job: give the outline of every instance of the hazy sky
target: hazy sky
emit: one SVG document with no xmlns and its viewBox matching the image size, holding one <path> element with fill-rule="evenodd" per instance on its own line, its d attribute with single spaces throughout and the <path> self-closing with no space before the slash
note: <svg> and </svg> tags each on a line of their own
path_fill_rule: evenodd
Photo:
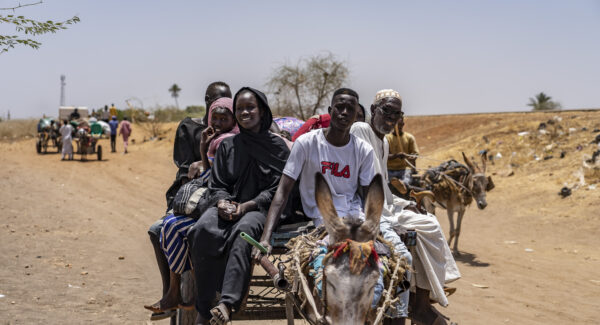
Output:
<svg viewBox="0 0 600 325">
<path fill-rule="evenodd" d="M 114 102 L 117 107 L 124 107 L 126 98 L 135 97 L 141 99 L 145 107 L 175 104 L 167 89 L 175 82 L 182 88 L 179 101 L 181 107 L 204 104 L 204 90 L 210 81 L 225 80 L 235 89 L 247 85 L 262 89 L 273 68 L 284 62 L 294 62 L 300 58 L 329 51 L 346 61 L 351 72 L 348 86 L 358 91 L 363 104 L 369 105 L 376 91 L 383 88 L 394 88 L 402 94 L 407 115 L 529 110 L 528 98 L 543 90 L 567 108 L 600 108 L 600 1 L 334 1 L 139 1 L 45 0 L 43 4 L 18 10 L 16 14 L 44 20 L 64 20 L 78 14 L 82 21 L 65 31 L 36 38 L 44 44 L 39 50 L 16 48 L 0 56 L 0 117 L 10 110 L 12 117 L 36 117 L 42 114 L 57 115 L 60 98 L 60 74 L 66 74 L 66 104 L 95 108 Z M 0 8 L 15 5 L 20 1 L 0 0 Z M 8 25 L 0 24 L 0 34 L 13 34 Z"/>
</svg>

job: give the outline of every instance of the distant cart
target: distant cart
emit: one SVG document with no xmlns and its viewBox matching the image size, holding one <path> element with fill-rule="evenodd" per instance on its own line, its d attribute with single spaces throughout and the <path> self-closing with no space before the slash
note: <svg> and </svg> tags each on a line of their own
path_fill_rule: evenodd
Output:
<svg viewBox="0 0 600 325">
<path fill-rule="evenodd" d="M 83 161 L 87 160 L 87 155 L 96 154 L 98 161 L 102 160 L 102 146 L 97 142 L 102 138 L 104 131 L 102 125 L 98 123 L 92 123 L 91 125 L 86 121 L 80 121 L 78 122 L 71 121 L 71 124 L 76 124 L 76 129 L 74 139 L 76 143 L 76 149 L 73 153 L 81 155 L 81 160 Z"/>
<path fill-rule="evenodd" d="M 53 118 L 43 118 L 38 122 L 37 129 L 38 133 L 36 143 L 36 152 L 39 154 L 43 154 L 47 153 L 49 147 L 53 147 L 56 148 L 57 152 L 60 152 L 62 148 L 61 138 L 58 131 L 58 125 Z"/>
</svg>

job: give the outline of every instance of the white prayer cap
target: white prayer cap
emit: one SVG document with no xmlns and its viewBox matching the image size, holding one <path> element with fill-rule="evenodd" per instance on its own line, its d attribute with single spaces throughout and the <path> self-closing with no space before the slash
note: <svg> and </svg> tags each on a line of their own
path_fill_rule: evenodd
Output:
<svg viewBox="0 0 600 325">
<path fill-rule="evenodd" d="M 384 98 L 396 98 L 402 101 L 402 99 L 399 93 L 396 91 L 392 89 L 384 89 L 379 91 L 378 91 L 375 96 L 374 103 Z"/>
</svg>

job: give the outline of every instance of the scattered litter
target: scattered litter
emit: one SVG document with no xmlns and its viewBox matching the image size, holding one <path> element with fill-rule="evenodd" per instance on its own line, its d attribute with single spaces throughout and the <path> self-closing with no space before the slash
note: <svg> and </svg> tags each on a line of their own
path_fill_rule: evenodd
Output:
<svg viewBox="0 0 600 325">
<path fill-rule="evenodd" d="M 474 283 L 471 285 L 477 288 L 479 288 L 486 289 L 490 287 L 486 285 L 476 284 Z"/>
<path fill-rule="evenodd" d="M 596 128 L 591 132 L 596 133 L 600 132 L 600 129 Z"/>
<path fill-rule="evenodd" d="M 561 190 L 558 194 L 564 198 L 570 196 L 572 193 L 571 189 L 565 186 Z"/>
<path fill-rule="evenodd" d="M 562 117 L 561 117 L 557 115 L 553 118 L 556 122 L 560 122 L 562 121 Z"/>
<path fill-rule="evenodd" d="M 501 159 L 503 157 L 501 153 L 499 152 L 498 152 L 495 157 L 497 159 Z"/>
<path fill-rule="evenodd" d="M 581 131 L 587 131 L 588 130 L 587 127 L 582 127 Z"/>
<path fill-rule="evenodd" d="M 520 132 L 519 131 L 518 136 L 522 137 L 529 134 L 529 132 L 527 131 L 522 131 L 524 132 Z"/>
<path fill-rule="evenodd" d="M 518 242 L 516 241 L 511 240 L 507 241 L 504 241 L 505 244 L 518 244 Z"/>
<path fill-rule="evenodd" d="M 566 151 L 561 151 L 560 156 L 561 159 L 565 157 L 566 155 Z"/>
<path fill-rule="evenodd" d="M 5 296 L 6 295 L 0 294 L 0 298 L 4 298 Z"/>
<path fill-rule="evenodd" d="M 15 304 L 16 302 L 15 301 L 11 301 L 11 304 Z"/>
<path fill-rule="evenodd" d="M 81 287 L 69 284 L 68 283 L 68 287 L 71 288 L 81 288 Z"/>
<path fill-rule="evenodd" d="M 548 131 L 544 130 L 546 129 L 543 129 L 539 130 L 539 133 L 543 135 L 548 134 Z"/>
<path fill-rule="evenodd" d="M 546 123 L 542 122 L 541 122 L 538 127 L 538 130 L 546 129 Z"/>
<path fill-rule="evenodd" d="M 554 157 L 551 155 L 547 156 L 546 156 L 542 159 L 547 160 L 551 159 Z"/>
<path fill-rule="evenodd" d="M 593 184 L 588 186 L 588 190 L 595 190 L 597 188 L 596 185 L 597 184 Z"/>
<path fill-rule="evenodd" d="M 527 252 L 533 252 L 534 250 L 530 248 L 525 248 L 524 251 Z"/>
<path fill-rule="evenodd" d="M 578 145 L 576 148 L 577 151 L 580 151 L 584 148 L 580 145 Z"/>
<path fill-rule="evenodd" d="M 81 271 L 81 275 L 86 275 L 89 273 L 87 271 L 83 271 L 82 273 Z"/>
<path fill-rule="evenodd" d="M 573 128 L 569 128 L 568 131 L 569 133 L 573 133 L 577 131 L 577 129 Z"/>
<path fill-rule="evenodd" d="M 119 256 L 118 258 L 119 260 L 123 260 L 126 258 L 123 256 Z"/>
</svg>

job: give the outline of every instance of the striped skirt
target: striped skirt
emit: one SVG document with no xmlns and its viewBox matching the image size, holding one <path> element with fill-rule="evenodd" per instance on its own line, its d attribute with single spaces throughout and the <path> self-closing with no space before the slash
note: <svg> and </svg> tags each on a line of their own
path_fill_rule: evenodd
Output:
<svg viewBox="0 0 600 325">
<path fill-rule="evenodd" d="M 189 255 L 189 246 L 186 239 L 188 229 L 195 224 L 196 220 L 186 216 L 180 216 L 170 215 L 164 218 L 160 239 L 161 245 L 166 257 L 171 271 L 178 274 L 181 274 L 186 271 L 191 269 L 191 261 Z"/>
</svg>

